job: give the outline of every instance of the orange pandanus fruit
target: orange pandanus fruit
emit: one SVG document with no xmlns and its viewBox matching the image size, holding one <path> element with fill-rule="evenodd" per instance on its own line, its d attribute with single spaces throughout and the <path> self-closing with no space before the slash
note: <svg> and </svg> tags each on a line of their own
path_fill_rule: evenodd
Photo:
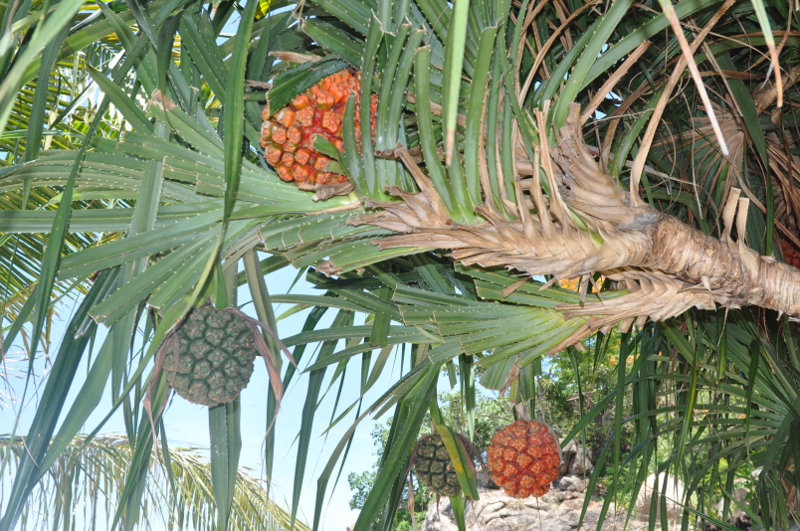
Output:
<svg viewBox="0 0 800 531">
<path fill-rule="evenodd" d="M 358 97 L 360 89 L 360 73 L 344 70 L 324 78 L 305 92 L 298 95 L 287 105 L 271 115 L 268 104 L 262 112 L 261 144 L 265 151 L 265 159 L 282 180 L 295 183 L 304 188 L 312 188 L 316 185 L 333 185 L 347 181 L 345 176 L 328 170 L 329 158 L 315 149 L 314 143 L 319 134 L 343 152 L 342 127 L 346 102 L 352 92 Z M 373 94 L 370 101 L 371 128 L 374 135 L 375 121 L 374 117 L 377 106 L 377 96 Z M 359 103 L 356 99 L 355 124 L 356 138 L 360 146 L 360 121 Z"/>
<path fill-rule="evenodd" d="M 559 475 L 560 456 L 556 439 L 547 426 L 539 421 L 528 421 L 520 419 L 495 434 L 488 449 L 488 465 L 493 481 L 503 488 L 506 493 L 514 497 L 543 496 L 549 489 L 551 484 Z"/>
</svg>

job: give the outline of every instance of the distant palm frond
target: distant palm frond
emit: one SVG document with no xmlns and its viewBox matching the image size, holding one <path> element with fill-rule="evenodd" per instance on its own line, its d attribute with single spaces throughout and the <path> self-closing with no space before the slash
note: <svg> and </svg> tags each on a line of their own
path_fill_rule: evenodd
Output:
<svg viewBox="0 0 800 531">
<path fill-rule="evenodd" d="M 38 484 L 24 508 L 20 529 L 70 528 L 103 530 L 112 528 L 117 504 L 125 482 L 125 475 L 134 452 L 125 437 L 109 435 L 94 438 L 76 437 Z M 210 464 L 198 455 L 197 449 L 171 447 L 168 458 L 154 448 L 150 474 L 154 475 L 146 485 L 137 527 L 144 529 L 206 530 L 219 529 L 213 495 Z M 238 475 L 229 529 L 242 530 L 284 531 L 291 528 L 291 515 L 268 497 L 262 483 L 240 468 Z M 21 455 L 26 451 L 24 437 L 0 437 L 0 482 L 6 482 L 13 477 Z M 309 529 L 304 523 L 295 521 L 294 529 L 301 531 Z M 0 489 L 0 502 L 2 502 L 4 489 Z"/>
</svg>

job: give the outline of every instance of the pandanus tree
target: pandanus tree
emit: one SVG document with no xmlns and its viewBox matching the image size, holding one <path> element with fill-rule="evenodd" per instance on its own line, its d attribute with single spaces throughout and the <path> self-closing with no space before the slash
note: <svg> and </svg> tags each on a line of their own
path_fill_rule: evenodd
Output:
<svg viewBox="0 0 800 531">
<path fill-rule="evenodd" d="M 646 475 L 658 469 L 685 479 L 684 525 L 725 518 L 706 504 L 714 492 L 728 509 L 740 470 L 759 470 L 747 512 L 764 525 L 785 525 L 797 512 L 800 446 L 800 358 L 795 318 L 800 317 L 800 271 L 791 264 L 798 253 L 797 34 L 797 10 L 788 2 L 694 0 L 647 2 L 428 1 L 188 2 L 168 0 L 97 3 L 66 0 L 4 6 L 0 123 L 5 161 L 0 171 L 4 337 L 6 347 L 23 335 L 32 353 L 47 336 L 47 317 L 60 297 L 84 292 L 57 351 L 0 524 L 12 528 L 36 484 L 63 453 L 92 409 L 124 407 L 133 454 L 116 516 L 129 527 L 135 522 L 151 450 L 169 392 L 159 361 L 172 332 L 193 308 L 211 301 L 218 307 L 236 306 L 237 287 L 246 286 L 260 323 L 272 391 L 265 410 L 274 415 L 284 385 L 299 377 L 309 382 L 297 461 L 297 482 L 305 473 L 308 441 L 324 381 L 336 382 L 350 366 L 362 373 L 362 392 L 372 387 L 391 358 L 402 360 L 403 374 L 373 403 L 341 404 L 339 422 L 353 422 L 318 479 L 316 528 L 327 491 L 359 422 L 372 415 L 391 415 L 392 426 L 373 488 L 366 499 L 357 526 L 389 528 L 404 486 L 419 427 L 428 412 L 460 474 L 455 509 L 478 494 L 467 451 L 437 412 L 437 384 L 446 376 L 459 383 L 471 411 L 476 384 L 503 391 L 535 413 L 536 375 L 548 355 L 592 356 L 608 347 L 610 331 L 622 332 L 616 389 L 583 413 L 569 440 L 610 404 L 616 404 L 614 435 L 601 454 L 591 489 L 604 471 L 614 471 L 605 500 L 631 505 Z M 222 526 L 227 518 L 238 454 L 237 401 L 211 408 L 214 490 Z M 302 122 L 314 86 L 342 70 L 358 81 L 334 96 L 339 114 L 319 123 Z M 286 267 L 301 268 L 321 291 L 319 296 L 281 295 L 264 283 L 264 274 Z M 303 332 L 278 339 L 272 305 L 281 302 L 309 312 Z M 74 376 L 100 326 L 109 329 L 83 383 Z M 627 423 L 634 434 L 630 452 L 623 452 L 619 437 Z M 130 346 L 138 326 L 145 332 L 142 356 Z M 561 289 L 558 281 L 579 277 L 577 290 Z M 624 396 L 633 397 L 633 416 L 623 416 Z M 63 400 L 75 386 L 83 386 L 75 404 Z M 112 389 L 112 405 L 100 401 L 106 384 Z"/>
</svg>

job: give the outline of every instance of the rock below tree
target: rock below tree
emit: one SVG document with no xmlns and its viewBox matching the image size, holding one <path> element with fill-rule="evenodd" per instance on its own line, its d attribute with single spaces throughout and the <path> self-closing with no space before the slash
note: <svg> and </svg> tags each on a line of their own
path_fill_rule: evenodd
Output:
<svg viewBox="0 0 800 531">
<path fill-rule="evenodd" d="M 676 520 L 680 519 L 683 509 L 683 502 L 685 489 L 682 481 L 671 475 L 665 476 L 664 472 L 657 474 L 652 474 L 647 477 L 638 494 L 636 504 L 637 509 L 641 515 L 649 515 L 652 501 L 652 496 L 655 488 L 658 498 L 657 505 L 656 518 L 660 517 L 661 502 L 662 495 L 665 499 L 665 503 L 667 512 L 667 517 L 672 520 Z"/>
<path fill-rule="evenodd" d="M 554 487 L 546 494 L 540 498 L 516 498 L 506 495 L 501 490 L 480 489 L 480 500 L 468 503 L 465 516 L 468 531 L 528 531 L 532 530 L 565 531 L 577 530 L 588 480 L 578 476 L 570 475 L 561 478 L 554 483 Z M 457 527 L 451 506 L 448 499 L 440 499 L 438 505 L 434 503 L 429 509 L 422 529 L 426 531 L 456 531 Z M 616 530 L 623 529 L 626 518 L 624 509 L 617 510 L 612 503 L 601 529 Z M 591 500 L 581 529 L 596 529 L 603 501 Z M 642 530 L 647 528 L 646 523 L 634 520 L 629 522 L 628 530 Z"/>
<path fill-rule="evenodd" d="M 561 450 L 562 462 L 559 468 L 560 474 L 590 475 L 594 468 L 591 460 L 592 458 L 591 451 L 587 448 L 579 444 L 572 440 Z"/>
</svg>

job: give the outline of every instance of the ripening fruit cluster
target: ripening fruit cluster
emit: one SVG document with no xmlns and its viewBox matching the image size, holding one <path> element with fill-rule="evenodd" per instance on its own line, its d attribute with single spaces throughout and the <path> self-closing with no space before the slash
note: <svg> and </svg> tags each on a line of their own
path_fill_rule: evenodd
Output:
<svg viewBox="0 0 800 531">
<path fill-rule="evenodd" d="M 514 497 L 542 496 L 549 490 L 551 482 L 558 478 L 560 459 L 556 438 L 545 424 L 539 422 L 520 419 L 495 434 L 488 450 L 488 465 L 493 481 L 503 488 L 506 493 Z"/>
<path fill-rule="evenodd" d="M 176 348 L 170 350 L 164 357 L 163 366 L 169 385 L 180 395 L 191 402 L 212 407 L 233 401 L 247 385 L 254 370 L 254 361 L 257 355 L 256 338 L 254 331 L 243 318 L 227 310 L 206 305 L 192 309 L 184 322 L 179 325 L 174 333 Z"/>
<path fill-rule="evenodd" d="M 790 265 L 800 268 L 800 249 L 798 249 L 790 242 L 786 240 L 780 240 L 780 245 L 781 253 L 785 262 Z"/>
<path fill-rule="evenodd" d="M 503 488 L 507 494 L 517 497 L 542 496 L 550 489 L 550 484 L 559 476 L 560 456 L 556 438 L 545 424 L 537 421 L 527 421 L 521 419 L 495 433 L 488 450 L 488 468 L 495 483 Z M 414 447 L 413 464 L 415 473 L 418 479 L 439 496 L 454 496 L 461 492 L 456 472 L 444 443 L 438 434 L 422 436 Z M 477 452 L 463 435 L 457 434 L 467 449 Z"/>
<path fill-rule="evenodd" d="M 422 436 L 417 442 L 414 449 L 414 467 L 417 478 L 429 488 L 438 496 L 456 496 L 461 490 L 457 475 L 441 436 L 437 434 Z"/>
<path fill-rule="evenodd" d="M 268 104 L 262 112 L 261 144 L 265 151 L 265 159 L 282 180 L 289 182 L 328 185 L 346 182 L 346 177 L 328 170 L 329 158 L 315 149 L 314 143 L 318 136 L 323 137 L 343 152 L 342 127 L 347 99 L 353 92 L 358 99 L 360 88 L 360 73 L 343 70 L 321 80 L 305 92 L 296 96 L 289 104 L 271 115 Z M 356 137 L 360 147 L 360 120 L 359 103 L 357 98 L 354 112 Z M 371 126 L 374 135 L 375 122 L 374 117 L 377 106 L 377 96 L 373 94 L 370 102 Z"/>
</svg>

